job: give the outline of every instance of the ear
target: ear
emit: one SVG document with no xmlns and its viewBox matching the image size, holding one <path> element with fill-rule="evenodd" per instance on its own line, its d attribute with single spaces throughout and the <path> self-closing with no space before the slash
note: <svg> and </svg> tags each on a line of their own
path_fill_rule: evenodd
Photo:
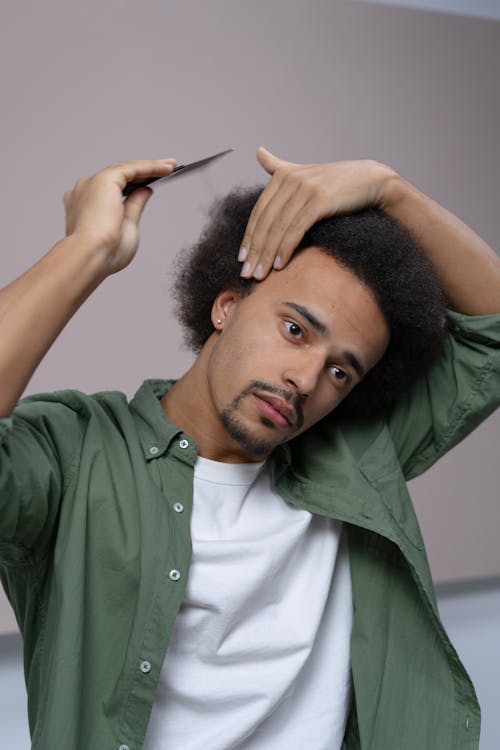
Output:
<svg viewBox="0 0 500 750">
<path fill-rule="evenodd" d="M 223 330 L 225 324 L 235 307 L 242 298 L 242 294 L 240 290 L 228 289 L 220 293 L 216 298 L 213 304 L 211 314 L 212 323 L 215 329 L 219 331 Z"/>
</svg>

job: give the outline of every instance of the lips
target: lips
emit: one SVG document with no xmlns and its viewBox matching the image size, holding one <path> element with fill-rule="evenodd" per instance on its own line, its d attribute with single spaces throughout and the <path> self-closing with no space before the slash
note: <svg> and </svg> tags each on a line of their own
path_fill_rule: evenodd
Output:
<svg viewBox="0 0 500 750">
<path fill-rule="evenodd" d="M 296 420 L 295 410 L 288 404 L 280 398 L 267 394 L 254 393 L 261 409 L 271 420 L 277 423 L 281 426 L 290 426 L 294 424 Z"/>
</svg>

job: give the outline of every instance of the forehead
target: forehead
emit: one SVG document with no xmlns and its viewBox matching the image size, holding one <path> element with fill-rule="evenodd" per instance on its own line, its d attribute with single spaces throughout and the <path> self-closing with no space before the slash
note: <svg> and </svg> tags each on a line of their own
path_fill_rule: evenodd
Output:
<svg viewBox="0 0 500 750">
<path fill-rule="evenodd" d="M 260 298 L 276 299 L 284 295 L 292 295 L 298 299 L 292 300 L 300 304 L 300 300 L 312 302 L 316 308 L 321 309 L 327 314 L 339 308 L 341 301 L 353 307 L 366 305 L 382 313 L 371 291 L 355 274 L 336 259 L 318 248 L 311 247 L 296 255 L 283 270 L 271 272 L 265 280 L 257 283 L 254 289 Z"/>
</svg>

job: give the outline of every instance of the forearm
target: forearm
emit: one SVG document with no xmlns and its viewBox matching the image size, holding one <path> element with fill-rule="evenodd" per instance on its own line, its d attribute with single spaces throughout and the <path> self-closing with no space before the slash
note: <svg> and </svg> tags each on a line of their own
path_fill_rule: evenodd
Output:
<svg viewBox="0 0 500 750">
<path fill-rule="evenodd" d="M 500 312 L 500 258 L 468 227 L 455 216 L 402 178 L 392 168 L 373 160 L 362 160 L 303 165 L 285 161 L 260 148 L 257 154 L 260 163 L 272 177 L 253 209 L 240 249 L 239 260 L 244 262 L 241 275 L 246 278 L 264 279 L 272 268 L 283 268 L 289 261 L 305 233 L 317 221 L 340 214 L 357 212 L 370 207 L 382 209 L 406 227 L 420 245 L 437 272 L 451 308 L 462 313 L 477 315 Z"/>
<path fill-rule="evenodd" d="M 454 215 L 395 173 L 388 180 L 383 192 L 383 209 L 407 228 L 415 238 L 436 270 L 448 300 L 449 306 L 456 311 L 471 315 L 500 313 L 500 259 L 495 253 L 477 234 Z"/>
<path fill-rule="evenodd" d="M 0 292 L 0 417 L 9 416 L 38 365 L 60 332 L 85 300 L 106 276 L 104 255 L 85 246 L 77 237 L 70 236 L 60 242 L 30 269 Z"/>
<path fill-rule="evenodd" d="M 137 250 L 139 241 L 139 222 L 144 208 L 152 193 L 148 188 L 135 189 L 124 202 L 122 193 L 126 185 L 153 177 L 162 177 L 171 173 L 176 163 L 175 159 L 122 162 L 76 183 L 73 189 L 65 193 L 66 223 L 67 238 L 60 242 L 35 265 L 22 276 L 0 292 L 0 417 L 9 416 L 37 366 L 57 336 L 79 307 L 104 278 L 125 268 L 132 260 Z"/>
</svg>

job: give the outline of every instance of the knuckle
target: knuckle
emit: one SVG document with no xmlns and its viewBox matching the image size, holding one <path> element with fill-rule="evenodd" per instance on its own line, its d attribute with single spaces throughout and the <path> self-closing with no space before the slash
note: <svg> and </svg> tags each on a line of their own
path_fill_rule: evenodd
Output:
<svg viewBox="0 0 500 750">
<path fill-rule="evenodd" d="M 253 241 L 247 256 L 246 261 L 251 263 L 257 261 L 260 257 L 262 253 L 260 244 Z"/>
<path fill-rule="evenodd" d="M 300 176 L 298 172 L 294 170 L 286 169 L 283 178 L 283 183 L 288 186 L 296 186 L 299 181 Z"/>
<path fill-rule="evenodd" d="M 260 251 L 264 244 L 264 241 L 268 233 L 267 227 L 261 222 L 255 227 L 250 238 L 250 246 L 248 248 L 250 252 Z"/>
<path fill-rule="evenodd" d="M 327 188 L 321 180 L 315 180 L 311 185 L 311 192 L 313 197 L 321 201 L 325 199 L 327 195 Z"/>
<path fill-rule="evenodd" d="M 288 227 L 288 223 L 284 217 L 278 216 L 272 228 L 273 235 L 283 235 Z"/>
<path fill-rule="evenodd" d="M 275 175 L 283 181 L 288 180 L 293 176 L 294 172 L 293 167 L 287 164 L 280 164 L 276 170 Z"/>
<path fill-rule="evenodd" d="M 259 256 L 259 262 L 264 266 L 270 266 L 275 256 L 268 248 L 263 248 Z"/>
<path fill-rule="evenodd" d="M 268 238 L 267 245 L 269 249 L 268 252 L 270 252 L 270 248 L 276 247 L 280 242 L 286 232 L 288 228 L 288 224 L 282 219 L 277 219 L 270 228 L 268 234 Z"/>
<path fill-rule="evenodd" d="M 246 226 L 245 231 L 245 238 L 251 236 L 255 229 L 258 219 L 258 215 L 254 207 L 251 213 Z"/>
<path fill-rule="evenodd" d="M 257 257 L 260 253 L 259 246 L 260 248 L 258 237 L 257 239 L 254 235 L 246 246 L 248 252 L 247 253 L 246 261 L 251 261 Z"/>
<path fill-rule="evenodd" d="M 247 239 L 251 237 L 254 231 L 256 222 L 255 223 L 255 219 L 252 218 L 252 214 L 248 221 L 244 231 L 244 239 Z"/>
<path fill-rule="evenodd" d="M 323 189 L 320 183 L 316 181 L 312 180 L 309 183 L 308 188 L 310 196 L 314 198 L 320 198 L 323 193 Z"/>
</svg>

